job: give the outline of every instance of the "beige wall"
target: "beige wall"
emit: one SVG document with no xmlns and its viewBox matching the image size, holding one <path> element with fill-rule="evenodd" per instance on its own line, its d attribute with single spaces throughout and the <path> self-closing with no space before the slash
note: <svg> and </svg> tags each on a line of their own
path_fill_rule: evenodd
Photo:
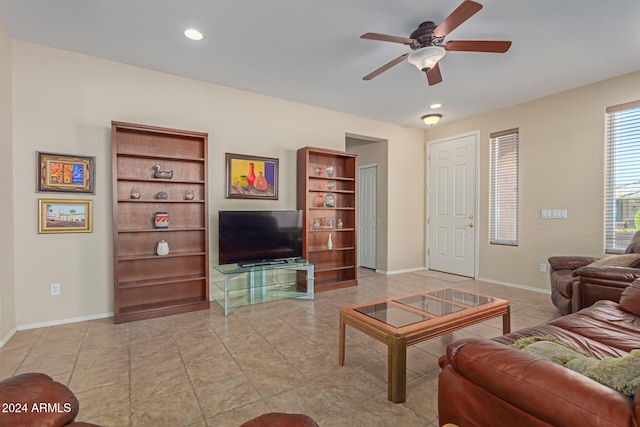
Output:
<svg viewBox="0 0 640 427">
<path fill-rule="evenodd" d="M 479 206 L 479 277 L 495 281 L 549 290 L 548 273 L 539 273 L 539 263 L 545 263 L 549 256 L 564 254 L 602 256 L 604 244 L 603 206 L 604 200 L 604 175 L 605 107 L 640 99 L 640 71 L 628 75 L 543 98 L 506 109 L 435 127 L 426 132 L 427 142 L 476 130 L 480 131 Z M 519 247 L 513 247 L 488 245 L 489 133 L 519 127 L 520 134 L 519 179 L 520 202 Z M 540 219 L 541 209 L 568 209 L 568 219 Z"/>
<path fill-rule="evenodd" d="M 209 132 L 209 160 L 211 252 L 212 263 L 217 263 L 217 209 L 289 209 L 295 207 L 295 151 L 306 145 L 340 149 L 345 149 L 345 134 L 371 135 L 388 141 L 399 153 L 389 157 L 389 175 L 399 175 L 408 167 L 417 171 L 423 170 L 424 135 L 422 131 L 258 95 L 20 41 L 13 41 L 13 146 L 15 163 L 13 189 L 19 213 L 14 219 L 16 238 L 14 245 L 15 261 L 16 316 L 18 325 L 31 325 L 102 315 L 113 311 L 111 198 L 110 177 L 110 121 L 115 120 Z M 96 195 L 81 197 L 93 200 L 94 214 L 93 233 L 38 235 L 37 230 L 37 199 L 53 195 L 34 193 L 35 151 L 43 151 L 97 156 Z M 224 200 L 224 152 L 262 155 L 280 158 L 280 201 Z M 402 196 L 406 184 L 400 179 L 390 179 L 388 184 L 390 197 L 389 222 L 389 253 L 422 254 L 425 243 L 410 237 L 424 234 L 424 209 L 404 210 Z M 391 271 L 424 266 L 421 256 L 390 258 L 387 268 Z M 51 282 L 61 282 L 61 296 L 49 296 Z"/>
<path fill-rule="evenodd" d="M 11 40 L 4 28 L 0 24 L 0 256 L 0 347 L 7 340 L 15 329 L 14 259 L 13 253 L 14 235 L 13 227 L 14 211 L 12 182 L 13 170 L 12 122 L 11 59 Z"/>
</svg>

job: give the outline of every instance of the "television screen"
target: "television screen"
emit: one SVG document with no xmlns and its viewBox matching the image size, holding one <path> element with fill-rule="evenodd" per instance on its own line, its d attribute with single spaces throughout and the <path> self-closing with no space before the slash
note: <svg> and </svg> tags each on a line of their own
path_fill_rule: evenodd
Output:
<svg viewBox="0 0 640 427">
<path fill-rule="evenodd" d="M 257 211 L 250 210 L 240 211 L 232 211 L 220 210 L 219 215 L 219 264 L 258 264 L 302 257 L 302 211 L 292 210 Z"/>
</svg>

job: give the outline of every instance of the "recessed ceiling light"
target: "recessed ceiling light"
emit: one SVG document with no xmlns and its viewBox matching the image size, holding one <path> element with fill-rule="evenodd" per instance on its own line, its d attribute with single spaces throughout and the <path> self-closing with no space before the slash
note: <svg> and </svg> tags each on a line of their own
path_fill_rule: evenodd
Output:
<svg viewBox="0 0 640 427">
<path fill-rule="evenodd" d="M 188 38 L 192 40 L 202 40 L 203 38 L 203 34 L 197 30 L 193 29 L 188 29 L 184 31 L 184 35 Z"/>
<path fill-rule="evenodd" d="M 435 104 L 431 104 L 430 107 L 432 109 L 436 109 L 442 107 L 442 104 L 438 103 L 433 103 Z"/>
</svg>

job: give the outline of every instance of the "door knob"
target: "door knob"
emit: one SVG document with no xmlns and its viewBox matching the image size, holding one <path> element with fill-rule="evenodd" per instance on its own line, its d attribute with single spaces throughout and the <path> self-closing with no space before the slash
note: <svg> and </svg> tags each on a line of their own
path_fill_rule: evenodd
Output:
<svg viewBox="0 0 640 427">
<path fill-rule="evenodd" d="M 469 223 L 468 225 L 471 229 L 472 227 L 473 229 L 474 225 L 473 223 Z"/>
</svg>

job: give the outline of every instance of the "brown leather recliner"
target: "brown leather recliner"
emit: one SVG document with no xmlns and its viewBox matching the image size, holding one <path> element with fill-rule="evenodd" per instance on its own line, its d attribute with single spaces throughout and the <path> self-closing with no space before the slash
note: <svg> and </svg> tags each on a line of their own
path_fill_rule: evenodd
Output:
<svg viewBox="0 0 640 427">
<path fill-rule="evenodd" d="M 633 263 L 629 266 L 615 266 L 607 265 L 591 266 L 590 264 L 601 259 L 596 257 L 576 256 L 554 256 L 547 259 L 550 265 L 551 297 L 553 303 L 562 315 L 570 314 L 592 305 L 599 300 L 610 300 L 618 303 L 623 290 L 631 284 L 635 279 L 640 278 L 640 263 Z M 640 230 L 634 236 L 631 242 L 625 251 L 625 254 L 640 254 Z"/>
<path fill-rule="evenodd" d="M 3 406 L 0 415 L 0 427 L 21 427 L 44 426 L 57 427 L 61 426 L 74 427 L 99 427 L 94 424 L 74 421 L 79 409 L 79 403 L 72 391 L 62 384 L 55 381 L 50 377 L 41 373 L 25 373 L 0 381 L 0 401 Z"/>
</svg>

